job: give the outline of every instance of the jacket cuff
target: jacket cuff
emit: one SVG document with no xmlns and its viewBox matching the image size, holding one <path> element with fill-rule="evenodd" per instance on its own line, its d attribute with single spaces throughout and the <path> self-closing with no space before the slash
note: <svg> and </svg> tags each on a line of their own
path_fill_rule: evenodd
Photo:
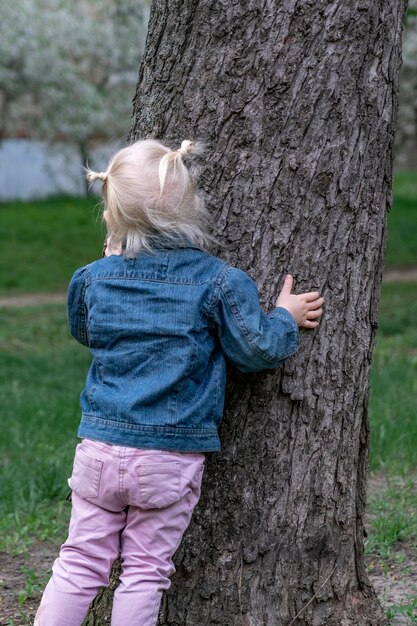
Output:
<svg viewBox="0 0 417 626">
<path fill-rule="evenodd" d="M 280 307 L 276 307 L 267 315 L 271 319 L 278 319 L 283 322 L 289 324 L 289 331 L 293 333 L 293 336 L 292 336 L 294 344 L 294 352 L 297 350 L 299 341 L 299 328 L 297 324 L 292 316 L 286 308 Z"/>
</svg>

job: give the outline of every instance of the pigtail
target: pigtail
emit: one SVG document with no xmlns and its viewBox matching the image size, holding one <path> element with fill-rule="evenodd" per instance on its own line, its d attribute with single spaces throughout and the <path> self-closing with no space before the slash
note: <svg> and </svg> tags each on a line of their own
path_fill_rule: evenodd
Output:
<svg viewBox="0 0 417 626">
<path fill-rule="evenodd" d="M 87 181 L 91 184 L 97 180 L 101 180 L 104 184 L 107 180 L 108 174 L 107 172 L 96 172 L 87 167 L 83 169 L 85 169 Z"/>
<path fill-rule="evenodd" d="M 161 159 L 159 165 L 160 196 L 162 196 L 165 185 L 168 172 L 172 164 L 173 175 L 179 174 L 179 177 L 183 179 L 188 177 L 188 171 L 183 162 L 182 158 L 192 154 L 200 153 L 201 149 L 199 144 L 185 139 L 181 144 L 181 147 L 175 151 L 168 151 Z"/>
<path fill-rule="evenodd" d="M 116 190 L 109 180 L 106 186 L 105 201 L 106 207 L 109 211 L 112 217 L 113 221 L 116 225 L 120 225 L 121 219 L 120 212 L 121 214 L 121 208 L 118 199 Z M 122 216 L 125 217 L 125 215 Z"/>
</svg>

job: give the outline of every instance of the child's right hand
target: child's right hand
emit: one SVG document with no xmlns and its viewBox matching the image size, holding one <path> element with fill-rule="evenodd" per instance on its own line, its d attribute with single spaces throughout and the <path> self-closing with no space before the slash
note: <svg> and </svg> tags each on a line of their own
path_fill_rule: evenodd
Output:
<svg viewBox="0 0 417 626">
<path fill-rule="evenodd" d="M 276 301 L 276 307 L 283 307 L 290 313 L 299 327 L 303 328 L 312 329 L 317 327 L 323 311 L 322 307 L 324 300 L 317 291 L 304 293 L 297 295 L 291 293 L 293 286 L 293 277 L 290 275 L 286 275 L 283 287 Z"/>
</svg>

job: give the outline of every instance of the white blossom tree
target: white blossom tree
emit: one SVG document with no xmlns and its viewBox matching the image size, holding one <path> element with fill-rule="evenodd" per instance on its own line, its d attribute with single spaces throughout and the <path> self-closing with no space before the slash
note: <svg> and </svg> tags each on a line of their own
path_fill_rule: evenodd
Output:
<svg viewBox="0 0 417 626">
<path fill-rule="evenodd" d="M 13 136 L 26 136 L 51 140 L 60 139 L 77 145 L 85 161 L 95 139 L 114 139 L 126 135 L 130 124 L 131 100 L 137 80 L 137 70 L 144 45 L 147 17 L 147 4 L 145 0 L 84 0 L 80 2 L 60 0 L 0 0 L 0 22 L 2 26 L 2 35 L 0 39 L 0 137 Z"/>
<path fill-rule="evenodd" d="M 398 122 L 398 129 L 395 148 L 396 156 L 396 164 L 399 169 L 417 170 L 417 0 L 410 0 L 405 25 L 403 40 L 403 64 L 400 79 L 400 104 Z"/>
</svg>

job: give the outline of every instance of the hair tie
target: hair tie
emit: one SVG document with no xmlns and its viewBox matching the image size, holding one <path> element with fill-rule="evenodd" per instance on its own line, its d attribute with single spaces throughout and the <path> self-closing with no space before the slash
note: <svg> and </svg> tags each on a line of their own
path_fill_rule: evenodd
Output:
<svg viewBox="0 0 417 626">
<path fill-rule="evenodd" d="M 92 183 L 96 180 L 99 179 L 104 182 L 107 180 L 108 174 L 107 172 L 100 172 L 98 173 L 88 169 L 89 168 L 85 168 L 86 170 L 86 177 L 89 182 Z"/>
<path fill-rule="evenodd" d="M 188 140 L 184 140 L 181 144 L 181 147 L 177 150 L 177 154 L 178 153 L 185 156 L 186 155 L 194 150 L 195 146 L 196 145 L 192 142 Z"/>
</svg>

